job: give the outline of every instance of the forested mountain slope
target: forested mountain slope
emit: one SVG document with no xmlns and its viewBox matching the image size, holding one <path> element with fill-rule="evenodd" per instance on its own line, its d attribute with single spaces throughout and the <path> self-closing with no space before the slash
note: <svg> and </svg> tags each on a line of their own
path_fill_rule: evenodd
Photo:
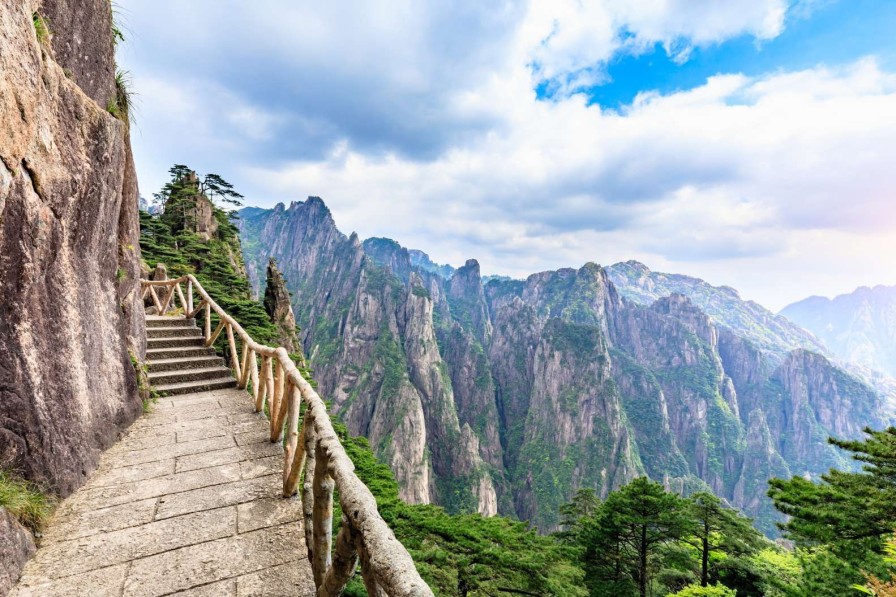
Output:
<svg viewBox="0 0 896 597">
<path fill-rule="evenodd" d="M 875 392 L 812 351 L 779 343 L 781 336 L 811 342 L 812 336 L 772 317 L 777 326 L 753 335 L 717 324 L 698 303 L 680 294 L 662 295 L 644 305 L 625 299 L 610 278 L 614 274 L 597 265 L 534 274 L 524 281 L 494 280 L 483 286 L 477 261 L 471 260 L 455 271 L 413 265 L 432 263 L 386 239 L 361 240 L 341 234 L 323 200 L 311 198 L 269 210 L 242 211 L 241 231 L 249 274 L 263 271 L 269 257 L 276 258 L 290 286 L 305 348 L 321 389 L 353 433 L 367 436 L 376 454 L 394 470 L 405 501 L 440 503 L 450 510 L 508 514 L 532 521 L 544 532 L 558 527 L 558 509 L 580 487 L 591 487 L 602 495 L 645 473 L 675 489 L 689 491 L 707 487 L 758 519 L 759 526 L 772 533 L 775 513 L 765 495 L 768 477 L 819 474 L 833 467 L 851 466 L 826 440 L 828 436 L 857 437 L 865 425 L 883 425 L 879 399 Z"/>
</svg>

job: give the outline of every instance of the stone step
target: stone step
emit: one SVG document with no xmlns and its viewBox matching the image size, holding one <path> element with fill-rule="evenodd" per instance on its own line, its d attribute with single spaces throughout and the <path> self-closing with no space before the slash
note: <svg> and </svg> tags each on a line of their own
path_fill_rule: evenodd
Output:
<svg viewBox="0 0 896 597">
<path fill-rule="evenodd" d="M 147 337 L 149 339 L 180 337 L 198 337 L 202 335 L 201 331 L 198 327 L 178 326 L 173 326 L 171 327 L 152 327 L 146 329 Z"/>
<path fill-rule="evenodd" d="M 200 357 L 215 356 L 215 350 L 210 347 L 206 348 L 200 344 L 199 346 L 193 346 L 170 348 L 148 348 L 146 352 L 146 356 L 149 366 L 158 361 L 174 359 L 186 359 Z"/>
<path fill-rule="evenodd" d="M 218 378 L 222 378 L 230 375 L 230 369 L 223 367 L 208 367 L 206 368 L 197 368 L 158 372 L 151 372 L 149 375 L 149 380 L 151 387 L 155 387 L 178 383 L 211 380 Z"/>
<path fill-rule="evenodd" d="M 145 318 L 146 328 L 165 327 L 196 327 L 196 319 L 186 319 L 181 316 L 166 316 L 146 315 Z"/>
<path fill-rule="evenodd" d="M 147 338 L 147 349 L 168 348 L 181 348 L 204 347 L 204 339 L 200 336 L 193 336 L 191 337 L 150 338 Z"/>
<path fill-rule="evenodd" d="M 184 394 L 236 387 L 238 381 L 232 377 L 222 377 L 206 380 L 156 385 L 151 388 L 164 396 Z"/>
<path fill-rule="evenodd" d="M 198 368 L 219 367 L 225 367 L 224 359 L 216 355 L 201 354 L 184 358 L 156 359 L 147 363 L 148 367 L 150 373 L 181 370 Z"/>
</svg>

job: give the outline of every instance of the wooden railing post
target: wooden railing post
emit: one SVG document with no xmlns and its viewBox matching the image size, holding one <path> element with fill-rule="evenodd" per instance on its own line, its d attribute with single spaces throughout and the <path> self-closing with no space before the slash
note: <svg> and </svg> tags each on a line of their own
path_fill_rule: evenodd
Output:
<svg viewBox="0 0 896 597">
<path fill-rule="evenodd" d="M 238 380 L 238 387 L 241 389 L 246 389 L 249 378 L 249 357 L 250 349 L 248 343 L 243 339 L 242 344 L 241 374 Z"/>
<path fill-rule="evenodd" d="M 312 565 L 316 586 L 322 586 L 324 576 L 331 563 L 332 530 L 333 496 L 334 481 L 329 474 L 327 464 L 326 452 L 319 444 L 316 448 L 315 465 L 313 480 L 314 503 L 313 508 L 313 539 L 314 545 Z"/>
<path fill-rule="evenodd" d="M 387 597 L 385 593 L 380 587 L 371 566 L 370 554 L 366 546 L 364 545 L 362 540 L 359 540 L 357 546 L 361 567 L 362 579 L 369 597 Z"/>
<path fill-rule="evenodd" d="M 209 303 L 207 302 L 205 306 L 205 315 L 204 328 L 205 332 L 204 336 L 207 343 L 206 346 L 209 345 L 208 341 L 211 336 L 211 308 Z"/>
<path fill-rule="evenodd" d="M 160 315 L 165 315 L 167 312 L 172 299 L 175 292 L 175 286 L 170 284 L 169 285 L 169 289 L 165 299 L 162 305 L 161 311 Z"/>
<path fill-rule="evenodd" d="M 216 327 L 214 332 L 212 332 L 210 337 L 206 340 L 205 345 L 207 347 L 211 346 L 216 341 L 222 330 L 226 325 L 226 320 L 222 318 L 219 323 Z"/>
<path fill-rule="evenodd" d="M 342 525 L 336 539 L 336 543 L 331 565 L 328 569 L 318 592 L 318 597 L 338 597 L 343 591 L 354 572 L 359 560 L 355 546 L 356 537 L 353 529 L 347 518 L 343 517 Z"/>
<path fill-rule="evenodd" d="M 283 497 L 290 497 L 295 491 L 295 484 L 291 483 L 292 471 L 297 469 L 296 462 L 304 459 L 304 445 L 300 445 L 299 420 L 299 415 L 301 400 L 301 395 L 299 389 L 289 384 L 289 391 L 284 397 L 287 408 L 284 454 L 283 485 Z"/>
<path fill-rule="evenodd" d="M 302 487 L 302 504 L 305 539 L 309 562 L 313 562 L 314 556 L 314 543 L 313 522 L 314 500 L 313 481 L 315 474 L 316 463 L 315 452 L 315 437 L 314 426 L 311 411 L 306 409 L 305 418 L 305 472 Z"/>
<path fill-rule="evenodd" d="M 306 460 L 306 448 L 307 418 L 303 420 L 296 444 L 296 452 L 292 457 L 284 484 L 284 497 L 290 497 L 296 493 L 300 476 Z M 296 404 L 296 410 L 300 409 L 300 391 L 295 387 L 294 392 L 299 399 Z M 292 413 L 290 413 L 290 421 L 292 418 Z"/>
<path fill-rule="evenodd" d="M 178 297 L 181 307 L 184 311 L 185 314 L 189 312 L 188 306 L 179 282 L 175 286 L 177 293 Z"/>
<path fill-rule="evenodd" d="M 311 561 L 311 570 L 314 574 L 314 581 L 318 587 L 323 583 L 325 574 L 330 566 L 330 549 L 333 544 L 333 480 L 327 470 L 324 451 L 318 442 L 315 452 L 314 475 L 314 506 L 312 522 L 314 533 L 314 557 Z"/>
<path fill-rule="evenodd" d="M 282 436 L 282 424 L 283 420 L 281 416 L 284 404 L 283 402 L 284 398 L 283 394 L 285 377 L 283 367 L 278 358 L 273 359 L 275 362 L 275 375 L 273 387 L 273 395 L 269 405 L 270 421 L 270 442 L 278 442 Z"/>
<path fill-rule="evenodd" d="M 187 287 L 187 313 L 193 313 L 193 287 L 192 280 L 188 280 Z"/>
<path fill-rule="evenodd" d="M 242 378 L 238 354 L 232 326 L 229 322 L 226 327 L 228 343 L 230 351 L 231 368 L 233 369 L 234 377 L 238 380 Z"/>
<path fill-rule="evenodd" d="M 163 315 L 162 310 L 162 306 L 158 296 L 153 286 L 149 286 L 150 293 L 153 303 L 156 308 L 158 315 Z"/>
</svg>

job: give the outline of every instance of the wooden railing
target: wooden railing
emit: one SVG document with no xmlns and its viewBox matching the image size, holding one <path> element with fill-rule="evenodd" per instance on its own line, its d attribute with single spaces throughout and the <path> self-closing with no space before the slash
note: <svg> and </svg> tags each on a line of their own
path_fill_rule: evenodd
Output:
<svg viewBox="0 0 896 597">
<path fill-rule="evenodd" d="M 246 389 L 250 384 L 256 412 L 263 412 L 266 402 L 269 408 L 270 442 L 284 441 L 283 496 L 295 496 L 304 471 L 301 493 L 306 543 L 318 597 L 340 595 L 360 561 L 362 579 L 370 596 L 416 597 L 434 595 L 419 575 L 411 557 L 379 514 L 373 494 L 354 473 L 354 468 L 331 424 L 325 403 L 299 371 L 283 347 L 274 348 L 255 342 L 234 319 L 218 306 L 192 274 L 181 278 L 159 281 L 142 280 L 143 296 L 151 298 L 158 314 L 165 315 L 174 309 L 175 297 L 185 318 L 192 319 L 204 311 L 204 336 L 206 346 L 211 346 L 224 330 L 229 344 L 230 364 L 240 388 Z M 341 527 L 332 550 L 333 489 L 338 489 L 342 515 Z M 217 313 L 219 322 L 212 331 L 211 312 Z M 237 337 L 241 344 L 241 352 L 237 351 Z M 301 417 L 301 406 L 304 402 L 305 410 Z M 194 293 L 200 301 L 195 304 Z"/>
</svg>

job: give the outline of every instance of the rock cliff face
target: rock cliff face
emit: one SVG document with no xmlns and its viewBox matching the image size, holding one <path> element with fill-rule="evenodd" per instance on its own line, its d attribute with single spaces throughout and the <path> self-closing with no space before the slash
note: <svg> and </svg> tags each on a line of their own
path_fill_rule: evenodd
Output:
<svg viewBox="0 0 896 597">
<path fill-rule="evenodd" d="M 19 579 L 23 567 L 26 562 L 37 550 L 31 533 L 24 527 L 4 508 L 0 506 L 0 595 L 6 595 Z"/>
<path fill-rule="evenodd" d="M 323 202 L 314 197 L 305 202 L 243 213 L 242 232 L 246 245 L 255 249 L 250 272 L 272 255 L 281 265 L 290 284 L 306 350 L 323 392 L 355 433 L 367 435 L 379 455 L 395 469 L 405 500 L 443 504 L 451 511 L 499 512 L 531 521 L 545 532 L 557 528 L 559 507 L 580 487 L 592 487 L 602 495 L 645 473 L 680 492 L 708 488 L 756 517 L 760 526 L 773 534 L 775 515 L 765 495 L 767 478 L 795 474 L 817 475 L 832 466 L 849 466 L 826 443 L 827 436 L 856 437 L 862 426 L 882 424 L 879 398 L 873 391 L 819 355 L 786 343 L 792 340 L 812 342 L 812 336 L 771 316 L 772 331 L 746 333 L 720 323 L 689 296 L 668 292 L 640 305 L 621 296 L 608 271 L 596 265 L 534 274 L 524 281 L 494 279 L 483 285 L 478 263 L 472 259 L 456 270 L 435 265 L 425 256 L 383 238 L 363 242 L 340 234 Z M 756 305 L 737 305 L 732 291 L 729 307 L 752 316 L 768 313 Z"/>
<path fill-rule="evenodd" d="M 266 311 L 271 320 L 277 328 L 279 333 L 279 344 L 291 353 L 301 353 L 301 345 L 296 332 L 297 326 L 295 316 L 291 304 L 291 298 L 284 279 L 277 267 L 275 259 L 271 259 L 268 263 L 264 299 L 263 303 Z"/>
<path fill-rule="evenodd" d="M 877 286 L 873 288 L 862 287 L 849 294 L 841 295 L 833 299 L 815 296 L 785 307 L 780 314 L 816 334 L 834 354 L 843 359 L 886 374 L 896 378 L 896 287 Z"/>
<path fill-rule="evenodd" d="M 141 359 L 144 351 L 143 324 L 139 293 L 139 259 L 136 179 L 129 145 L 127 124 L 104 110 L 115 90 L 110 4 L 106 0 L 50 1 L 1 0 L 0 5 L 0 279 L 0 466 L 17 470 L 63 496 L 74 490 L 95 466 L 99 453 L 142 411 L 129 354 Z M 33 22 L 35 12 L 51 25 L 52 35 L 39 41 Z"/>
</svg>

